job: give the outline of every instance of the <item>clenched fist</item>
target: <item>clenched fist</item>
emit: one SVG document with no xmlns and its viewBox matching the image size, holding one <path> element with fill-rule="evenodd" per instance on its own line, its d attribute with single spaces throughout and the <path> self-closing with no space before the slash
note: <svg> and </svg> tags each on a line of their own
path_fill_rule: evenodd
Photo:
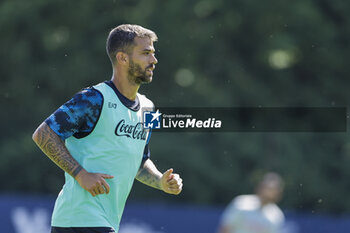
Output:
<svg viewBox="0 0 350 233">
<path fill-rule="evenodd" d="M 181 193 L 183 185 L 182 180 L 178 174 L 173 173 L 173 168 L 169 169 L 165 172 L 163 174 L 161 178 L 161 187 L 164 192 L 177 195 Z"/>
</svg>

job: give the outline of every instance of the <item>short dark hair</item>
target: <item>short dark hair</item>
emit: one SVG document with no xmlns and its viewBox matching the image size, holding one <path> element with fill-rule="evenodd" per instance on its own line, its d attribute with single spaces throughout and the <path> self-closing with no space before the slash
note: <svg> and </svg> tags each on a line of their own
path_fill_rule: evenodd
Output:
<svg viewBox="0 0 350 233">
<path fill-rule="evenodd" d="M 284 185 L 284 181 L 280 175 L 274 172 L 269 172 L 265 174 L 260 181 L 259 186 L 262 186 L 267 184 L 271 184 L 271 183 L 275 185 L 275 186 L 280 188 L 283 189 L 285 184 Z"/>
<path fill-rule="evenodd" d="M 132 48 L 134 44 L 134 38 L 137 37 L 143 38 L 148 37 L 154 42 L 158 39 L 157 35 L 152 31 L 141 26 L 137 25 L 123 24 L 118 26 L 111 30 L 107 39 L 106 46 L 106 50 L 109 57 L 113 65 L 116 59 L 115 57 L 118 52 L 124 52 L 130 54 Z"/>
</svg>

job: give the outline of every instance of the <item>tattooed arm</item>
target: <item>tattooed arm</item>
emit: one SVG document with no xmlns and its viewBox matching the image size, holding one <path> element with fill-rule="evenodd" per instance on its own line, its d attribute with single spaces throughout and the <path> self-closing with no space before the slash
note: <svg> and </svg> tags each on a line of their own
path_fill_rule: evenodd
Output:
<svg viewBox="0 0 350 233">
<path fill-rule="evenodd" d="M 182 190 L 182 180 L 178 174 L 172 174 L 173 170 L 172 168 L 167 170 L 167 171 L 162 174 L 156 167 L 153 162 L 149 159 L 147 159 L 143 164 L 137 174 L 136 179 L 141 182 L 145 184 L 154 188 L 162 190 L 167 193 L 174 194 L 179 194 Z"/>
<path fill-rule="evenodd" d="M 76 160 L 71 156 L 64 143 L 61 139 L 46 123 L 42 123 L 33 134 L 33 140 L 45 154 L 63 170 L 69 174 L 74 177 L 83 169 Z"/>
<path fill-rule="evenodd" d="M 77 180 L 81 187 L 90 192 L 92 196 L 105 193 L 109 193 L 109 184 L 103 179 L 110 179 L 114 177 L 106 174 L 94 173 L 90 173 L 85 170 L 72 156 L 69 152 L 61 138 L 44 122 L 37 128 L 32 137 L 34 141 L 43 152 L 54 162 L 63 170 L 69 174 Z"/>
</svg>

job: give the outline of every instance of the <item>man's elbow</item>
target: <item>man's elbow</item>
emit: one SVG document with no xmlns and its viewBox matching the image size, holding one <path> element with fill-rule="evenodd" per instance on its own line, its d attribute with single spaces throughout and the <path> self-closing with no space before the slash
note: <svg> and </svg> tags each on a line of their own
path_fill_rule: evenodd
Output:
<svg viewBox="0 0 350 233">
<path fill-rule="evenodd" d="M 39 142 L 39 138 L 40 132 L 42 132 L 45 127 L 46 126 L 47 126 L 45 122 L 44 122 L 40 125 L 39 125 L 37 129 L 36 129 L 32 135 L 32 139 L 37 145 Z"/>
<path fill-rule="evenodd" d="M 32 135 L 32 140 L 36 143 L 37 143 L 38 135 L 39 126 L 34 132 Z"/>
</svg>

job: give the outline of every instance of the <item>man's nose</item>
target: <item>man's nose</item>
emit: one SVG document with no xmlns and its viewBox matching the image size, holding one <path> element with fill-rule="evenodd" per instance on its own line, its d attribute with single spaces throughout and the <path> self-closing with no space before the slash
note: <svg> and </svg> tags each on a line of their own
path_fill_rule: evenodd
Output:
<svg viewBox="0 0 350 233">
<path fill-rule="evenodd" d="M 158 61 L 155 56 L 156 55 L 152 55 L 151 60 L 151 64 L 157 64 L 158 62 Z"/>
</svg>

